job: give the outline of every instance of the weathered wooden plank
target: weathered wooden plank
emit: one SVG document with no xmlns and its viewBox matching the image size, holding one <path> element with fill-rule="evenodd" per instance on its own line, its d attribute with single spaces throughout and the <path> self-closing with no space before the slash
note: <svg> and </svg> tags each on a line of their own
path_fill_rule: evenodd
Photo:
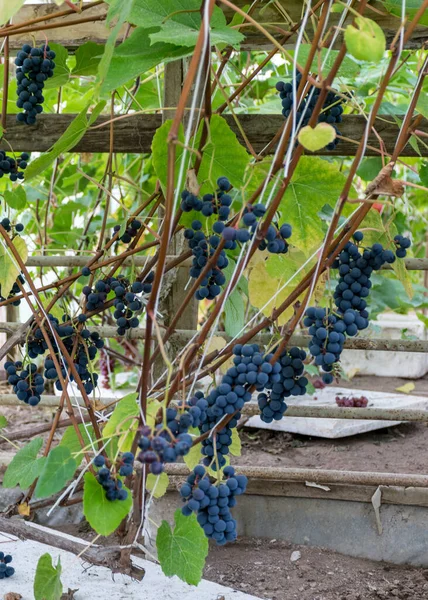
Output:
<svg viewBox="0 0 428 600">
<path fill-rule="evenodd" d="M 275 2 L 270 2 L 263 0 L 258 5 L 252 16 L 262 25 L 279 41 L 283 36 L 281 31 L 287 31 L 291 25 L 299 21 L 302 15 L 303 0 L 279 0 Z M 101 21 L 91 23 L 85 23 L 58 29 L 49 30 L 49 40 L 63 45 L 73 50 L 89 40 L 99 43 L 104 43 L 109 33 L 108 27 Z M 400 19 L 386 12 L 383 3 L 378 0 L 369 5 L 365 14 L 377 22 L 384 31 L 389 43 L 393 39 L 400 24 Z M 58 6 L 52 4 L 28 4 L 21 9 L 14 19 L 14 23 L 21 23 L 31 19 L 56 12 L 68 8 L 67 5 Z M 246 37 L 242 49 L 261 48 L 269 48 L 273 46 L 260 31 L 252 27 L 244 27 L 242 31 Z M 427 40 L 428 28 L 423 26 L 417 26 L 407 47 L 419 47 Z M 30 33 L 13 36 L 10 42 L 11 49 L 15 50 L 21 46 L 23 42 L 28 42 Z M 84 16 L 99 16 L 106 12 L 107 6 L 100 5 L 84 11 Z M 78 14 L 60 18 L 56 22 L 60 23 L 66 21 L 71 23 L 79 18 Z M 331 13 L 329 23 L 331 28 L 338 24 L 340 15 Z M 229 20 L 233 17 L 233 10 L 220 4 Z M 235 4 L 241 8 L 249 5 L 248 0 L 236 0 Z M 37 42 L 44 42 L 43 32 L 39 31 L 34 34 Z M 339 35 L 336 46 L 342 41 Z M 288 47 L 292 47 L 294 43 L 293 38 Z M 285 20 L 284 14 L 289 16 L 289 21 Z M 310 37 L 311 29 L 309 24 L 308 33 Z M 350 17 L 345 23 L 350 22 Z"/>
<path fill-rule="evenodd" d="M 15 151 L 47 151 L 65 130 L 75 116 L 70 114 L 41 114 L 37 119 L 37 124 L 30 127 L 17 123 L 15 115 L 8 115 L 5 136 L 6 141 L 0 142 L 0 148 L 8 150 L 10 144 Z M 150 153 L 152 140 L 157 128 L 162 124 L 162 116 L 158 115 L 134 115 L 114 121 L 114 151 L 120 153 Z M 257 152 L 262 151 L 275 135 L 285 120 L 281 115 L 263 114 L 239 114 L 238 118 L 249 140 Z M 335 151 L 318 151 L 319 155 L 353 156 L 364 131 L 366 121 L 364 117 L 359 115 L 345 115 L 339 129 L 343 136 L 350 138 L 354 142 L 340 141 Z M 102 116 L 75 147 L 74 152 L 109 152 L 109 116 Z M 383 140 L 389 154 L 393 151 L 399 128 L 391 117 L 383 116 L 375 122 L 377 132 Z M 377 137 L 371 133 L 368 142 L 367 156 L 376 156 L 380 155 L 373 148 L 380 149 Z M 224 116 L 242 143 L 244 143 L 232 115 Z M 401 156 L 418 156 L 413 148 L 408 144 Z M 421 130 L 428 132 L 428 121 L 424 120 L 420 126 Z M 428 156 L 428 149 L 421 145 L 420 150 L 422 156 Z M 103 127 L 96 127 L 103 123 L 107 124 Z"/>
</svg>

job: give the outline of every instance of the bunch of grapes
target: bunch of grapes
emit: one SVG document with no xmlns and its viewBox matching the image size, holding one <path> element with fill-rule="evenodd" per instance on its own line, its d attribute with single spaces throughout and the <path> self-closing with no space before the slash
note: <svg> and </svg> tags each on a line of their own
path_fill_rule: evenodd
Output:
<svg viewBox="0 0 428 600">
<path fill-rule="evenodd" d="M 306 358 L 306 352 L 297 347 L 293 347 L 288 351 L 284 351 L 281 355 L 278 362 L 274 364 L 274 368 L 277 364 L 278 377 L 271 377 L 265 387 L 268 392 L 263 392 L 258 395 L 258 403 L 261 413 L 260 417 L 263 422 L 270 423 L 274 420 L 281 420 L 287 408 L 285 401 L 286 397 L 305 395 L 308 383 L 308 379 L 303 375 L 304 371 L 304 361 Z"/>
<path fill-rule="evenodd" d="M 123 488 L 123 484 L 120 479 L 113 477 L 111 472 L 105 465 L 105 460 L 102 455 L 98 455 L 94 460 L 94 465 L 100 469 L 97 473 L 97 480 L 104 489 L 107 500 L 112 501 L 119 500 L 123 501 L 127 499 L 129 493 Z M 119 474 L 123 476 L 127 476 L 132 474 L 133 468 L 134 457 L 132 453 L 123 453 L 121 461 L 122 465 L 120 468 Z"/>
<path fill-rule="evenodd" d="M 198 428 L 206 419 L 206 411 L 208 407 L 208 403 L 204 398 L 202 392 L 197 391 L 192 398 L 189 399 L 184 405 L 181 401 L 178 408 L 168 407 L 166 411 L 167 428 L 174 436 L 188 432 L 189 428 Z"/>
<path fill-rule="evenodd" d="M 127 244 L 131 242 L 133 238 L 137 236 L 138 230 L 141 228 L 142 224 L 139 220 L 133 219 L 128 225 L 125 231 L 119 239 L 124 243 Z M 120 231 L 121 225 L 115 225 L 112 232 L 116 233 Z"/>
<path fill-rule="evenodd" d="M 199 277 L 200 273 L 214 253 L 219 244 L 220 240 L 219 236 L 214 234 L 207 238 L 201 229 L 203 224 L 198 220 L 192 221 L 192 227 L 185 230 L 184 235 L 193 254 L 193 264 L 190 270 L 190 276 L 195 279 Z M 229 264 L 224 250 L 222 250 L 219 255 L 215 266 L 208 270 L 201 282 L 198 290 L 196 291 L 195 296 L 198 300 L 207 299 L 211 300 L 220 294 L 222 285 L 227 281 L 222 271 Z M 232 249 L 237 246 L 235 242 L 226 242 L 225 247 Z M 219 224 L 223 226 L 223 223 L 217 222 L 214 227 Z"/>
<path fill-rule="evenodd" d="M 15 571 L 14 567 L 9 566 L 13 559 L 14 558 L 10 555 L 6 555 L 2 552 L 0 552 L 0 579 L 3 579 L 8 578 L 14 575 Z"/>
<path fill-rule="evenodd" d="M 358 397 L 344 397 L 336 396 L 335 401 L 336 399 L 336 404 L 340 407 L 367 407 L 368 403 L 368 399 L 364 396 Z"/>
<path fill-rule="evenodd" d="M 399 258 L 403 258 L 405 257 L 407 253 L 407 249 L 411 246 L 411 242 L 410 239 L 400 235 L 396 235 L 394 238 L 394 242 L 397 248 L 396 249 L 396 256 Z"/>
<path fill-rule="evenodd" d="M 321 112 L 317 120 L 318 123 L 324 122 L 332 125 L 336 131 L 337 135 L 342 135 L 335 125 L 341 123 L 342 119 L 344 98 L 330 91 L 328 93 Z M 320 89 L 310 85 L 296 112 L 296 120 L 298 124 L 302 118 L 302 127 L 306 126 L 311 118 L 313 110 L 318 100 Z M 293 94 L 293 84 L 280 81 L 276 84 L 276 88 L 280 95 L 282 102 L 282 115 L 287 118 L 290 114 L 295 100 Z M 330 151 L 334 150 L 340 140 L 335 140 L 327 145 L 326 149 Z M 302 77 L 301 72 L 296 72 L 296 92 Z"/>
<path fill-rule="evenodd" d="M 8 376 L 8 383 L 13 386 L 13 390 L 19 400 L 20 400 L 31 406 L 36 406 L 40 401 L 40 397 L 44 390 L 44 381 L 43 376 L 37 373 L 37 365 L 33 363 L 29 363 L 26 368 L 23 367 L 23 363 L 20 361 L 12 362 L 8 360 L 5 364 L 5 369 Z"/>
<path fill-rule="evenodd" d="M 340 277 L 334 293 L 335 302 L 339 312 L 343 314 L 351 308 L 359 312 L 354 322 L 359 331 L 368 328 L 368 321 L 367 302 L 365 298 L 369 297 L 369 292 L 372 285 L 370 278 L 373 271 L 379 269 L 386 263 L 392 264 L 395 260 L 394 252 L 385 249 L 378 242 L 369 249 L 364 249 L 361 255 L 358 245 L 349 241 L 334 263 L 333 268 L 338 269 Z M 354 233 L 354 240 L 358 243 L 362 241 L 364 236 L 362 232 L 358 231 Z"/>
<path fill-rule="evenodd" d="M 247 479 L 244 475 L 235 475 L 235 470 L 230 466 L 226 467 L 223 472 L 226 479 L 224 483 L 212 484 L 203 466 L 197 465 L 180 489 L 180 493 L 185 503 L 181 512 L 186 516 L 190 516 L 193 512 L 197 513 L 197 519 L 207 538 L 215 540 L 219 546 L 237 540 L 236 521 L 229 510 L 236 505 L 236 496 L 241 495 L 246 491 Z"/>
<path fill-rule="evenodd" d="M 161 474 L 164 468 L 164 464 L 176 462 L 178 458 L 187 455 L 192 445 L 192 439 L 190 435 L 186 433 L 181 433 L 174 437 L 168 430 L 163 428 L 163 425 L 159 425 L 153 430 L 148 426 L 144 426 L 141 431 L 142 435 L 138 445 L 141 451 L 137 458 L 141 463 L 149 465 L 150 472 L 155 475 Z"/>
<path fill-rule="evenodd" d="M 0 178 L 4 176 L 4 175 L 8 175 L 10 180 L 13 182 L 17 181 L 19 179 L 24 179 L 24 171 L 27 167 L 30 156 L 28 153 L 22 153 L 17 159 L 13 156 L 8 156 L 6 152 L 0 149 Z"/>
<path fill-rule="evenodd" d="M 21 233 L 24 229 L 24 225 L 20 223 L 18 223 L 14 225 L 11 223 L 9 218 L 5 217 L 0 222 L 3 228 L 9 233 L 14 230 L 16 234 L 17 233 Z"/>
<path fill-rule="evenodd" d="M 284 254 L 288 252 L 289 246 L 288 242 L 286 240 L 290 238 L 292 234 L 292 227 L 288 224 L 284 224 L 279 227 L 271 224 L 266 232 L 265 239 L 261 241 L 258 247 L 262 251 L 267 249 L 269 253 L 278 254 Z"/>
<path fill-rule="evenodd" d="M 17 121 L 28 125 L 32 125 L 36 123 L 36 116 L 43 111 L 42 105 L 44 101 L 42 91 L 45 81 L 53 76 L 55 65 L 54 61 L 55 53 L 46 45 L 39 48 L 32 47 L 28 44 L 24 44 L 15 61 L 18 68 L 16 69 L 17 89 L 18 99 L 16 103 L 17 107 L 24 110 L 24 112 L 17 114 Z"/>
<path fill-rule="evenodd" d="M 137 281 L 132 283 L 126 278 L 122 276 L 118 276 L 117 280 L 110 280 L 110 286 L 115 295 L 114 304 L 115 308 L 114 315 L 118 327 L 117 331 L 118 335 L 124 335 L 128 329 L 139 327 L 139 320 L 134 313 L 139 313 L 143 307 L 142 297 L 137 294 L 147 294 L 151 292 L 152 288 L 152 283 L 154 279 L 154 272 L 152 271 L 147 276 L 143 282 Z"/>
<path fill-rule="evenodd" d="M 347 310 L 343 318 L 323 308 L 309 307 L 305 313 L 305 317 L 303 322 L 304 326 L 309 328 L 309 333 L 312 337 L 309 346 L 309 350 L 312 356 L 315 357 L 315 364 L 322 367 L 324 373 L 321 378 L 325 384 L 329 384 L 333 382 L 333 377 L 332 373 L 334 364 L 339 362 L 345 340 L 345 333 L 351 336 L 355 336 L 358 330 L 355 320 L 358 314 L 353 310 Z"/>
<path fill-rule="evenodd" d="M 205 194 L 201 201 L 198 197 L 186 190 L 182 192 L 181 197 L 182 201 L 180 207 L 183 212 L 190 212 L 194 210 L 202 213 L 202 216 L 209 217 L 214 214 L 218 215 L 218 220 L 225 221 L 228 219 L 230 212 L 230 207 L 232 203 L 232 199 L 230 195 L 225 193 L 231 189 L 231 185 L 229 181 L 226 177 L 220 177 L 217 181 L 218 189 L 212 194 Z"/>
</svg>

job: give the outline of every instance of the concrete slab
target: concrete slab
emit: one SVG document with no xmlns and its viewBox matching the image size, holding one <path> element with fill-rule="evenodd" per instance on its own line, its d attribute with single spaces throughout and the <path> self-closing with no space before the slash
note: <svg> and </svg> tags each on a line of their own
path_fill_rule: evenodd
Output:
<svg viewBox="0 0 428 600">
<path fill-rule="evenodd" d="M 246 594 L 218 584 L 204 580 L 196 587 L 187 585 L 176 577 L 169 578 L 164 575 L 157 564 L 133 556 L 133 561 L 143 567 L 147 573 L 141 582 L 134 581 L 126 576 L 116 574 L 114 580 L 109 569 L 102 567 L 91 567 L 73 554 L 32 541 L 22 541 L 0 532 L 0 547 L 2 551 L 13 555 L 13 566 L 16 571 L 14 576 L 1 582 L 1 593 L 13 592 L 21 594 L 24 600 L 33 600 L 33 584 L 38 560 L 43 553 L 50 552 L 55 565 L 60 556 L 62 567 L 62 580 L 64 592 L 69 588 L 78 590 L 74 596 L 75 600 L 95 599 L 100 600 L 128 600 L 132 599 L 145 600 L 174 600 L 178 598 L 185 600 L 259 600 L 255 596 Z"/>
<path fill-rule="evenodd" d="M 247 422 L 246 426 L 332 439 L 350 436 L 400 424 L 400 421 L 366 420 L 291 417 L 287 417 L 285 412 L 285 418 L 280 421 L 275 421 L 269 424 L 264 423 L 258 416 L 251 417 Z M 366 390 L 358 390 L 336 387 L 327 387 L 322 390 L 318 390 L 314 396 L 307 395 L 291 398 L 288 404 L 295 406 L 303 405 L 330 406 L 336 406 L 336 395 L 353 396 L 364 396 L 368 398 L 368 407 L 381 408 L 401 408 L 428 409 L 428 399 L 410 395 L 385 393 Z"/>
</svg>

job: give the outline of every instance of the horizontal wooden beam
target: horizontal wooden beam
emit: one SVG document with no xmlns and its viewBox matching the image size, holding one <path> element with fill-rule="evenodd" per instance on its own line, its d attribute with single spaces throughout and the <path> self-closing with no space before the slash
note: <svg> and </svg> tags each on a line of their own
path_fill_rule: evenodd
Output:
<svg viewBox="0 0 428 600">
<path fill-rule="evenodd" d="M 42 114 L 37 117 L 37 122 L 33 127 L 18 123 L 15 115 L 7 115 L 5 139 L 0 142 L 0 149 L 8 150 L 12 147 L 15 151 L 42 152 L 50 149 L 76 116 L 71 114 Z M 162 115 L 132 115 L 114 121 L 114 151 L 118 153 L 150 153 L 153 136 L 162 123 Z M 261 152 L 270 142 L 285 121 L 281 114 L 239 114 L 237 117 L 249 141 L 256 152 Z M 354 142 L 341 140 L 334 151 L 321 150 L 315 154 L 324 155 L 353 156 L 364 131 L 366 119 L 359 115 L 345 115 L 340 126 L 340 133 Z M 108 116 L 101 116 L 83 137 L 73 150 L 77 152 L 108 152 L 110 131 Z M 391 117 L 383 116 L 375 121 L 375 129 L 382 140 L 388 153 L 393 152 L 399 129 L 395 121 Z M 366 156 L 379 156 L 379 140 L 373 133 L 369 136 Z M 224 116 L 242 144 L 244 141 L 234 119 L 230 114 Z M 400 156 L 418 156 L 412 147 L 408 144 Z M 428 148 L 420 144 L 421 156 L 428 156 Z M 419 128 L 428 132 L 428 121 L 424 119 Z M 101 128 L 97 126 L 105 123 Z"/>
<path fill-rule="evenodd" d="M 278 0 L 277 2 L 259 3 L 252 15 L 272 36 L 279 40 L 283 37 L 283 33 L 302 18 L 303 6 L 303 0 Z M 105 43 L 109 30 L 103 21 L 73 24 L 82 15 L 77 14 L 64 17 L 48 23 L 60 23 L 69 22 L 69 26 L 49 30 L 48 40 L 65 46 L 72 51 L 89 40 L 98 43 Z M 400 26 L 400 19 L 387 12 L 382 1 L 374 1 L 367 8 L 365 14 L 377 22 L 384 32 L 388 42 L 391 42 Z M 54 3 L 48 4 L 25 4 L 14 18 L 13 23 L 15 24 L 70 8 L 65 4 L 59 7 Z M 245 40 L 242 45 L 242 49 L 269 48 L 273 46 L 257 28 L 244 26 L 241 31 L 245 36 Z M 416 27 L 407 45 L 410 48 L 419 48 L 427 39 L 427 27 L 421 26 Z M 11 36 L 10 45 L 12 50 L 17 50 L 29 39 L 30 33 Z M 84 12 L 84 17 L 98 17 L 107 12 L 107 5 L 100 5 L 89 9 Z M 329 16 L 329 24 L 331 33 L 338 23 L 340 15 L 332 12 Z M 232 19 L 234 14 L 234 10 L 220 3 L 228 21 Z M 43 31 L 38 31 L 33 33 L 37 42 L 45 41 Z M 235 0 L 235 5 L 241 8 L 249 5 L 248 0 Z M 291 38 L 288 47 L 293 47 L 295 39 Z M 338 36 L 336 47 L 341 44 L 341 36 Z M 309 37 L 312 30 L 309 25 L 307 29 Z M 285 13 L 289 19 L 288 23 L 284 17 Z M 350 22 L 352 15 L 344 23 Z"/>
</svg>

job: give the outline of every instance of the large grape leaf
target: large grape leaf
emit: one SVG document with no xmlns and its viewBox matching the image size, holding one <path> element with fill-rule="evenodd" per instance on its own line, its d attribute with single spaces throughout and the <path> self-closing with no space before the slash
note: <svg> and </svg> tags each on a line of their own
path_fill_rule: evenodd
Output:
<svg viewBox="0 0 428 600">
<path fill-rule="evenodd" d="M 123 520 L 128 514 L 132 505 L 132 496 L 128 489 L 128 497 L 124 500 L 117 500 L 111 501 L 107 500 L 104 488 L 100 485 L 95 477 L 92 473 L 87 472 L 84 476 L 83 511 L 85 517 L 93 529 L 100 535 L 107 536 L 114 532 Z"/>
<path fill-rule="evenodd" d="M 82 450 L 80 441 L 75 430 L 74 426 L 69 426 L 65 431 L 59 445 L 68 448 L 68 449 L 72 455 L 78 453 Z M 85 426 L 82 422 L 78 427 L 84 441 L 85 446 L 89 446 L 95 439 L 94 431 L 92 426 L 87 424 Z M 83 454 L 80 454 L 81 458 L 83 458 Z"/>
<path fill-rule="evenodd" d="M 208 140 L 203 149 L 203 156 L 198 175 L 198 182 L 201 187 L 200 194 L 212 192 L 216 189 L 216 182 L 219 177 L 224 176 L 228 177 L 234 188 L 238 188 L 243 185 L 245 172 L 249 162 L 249 156 L 245 149 L 238 141 L 234 133 L 224 119 L 216 114 L 211 118 Z M 152 143 L 152 154 L 154 168 L 163 188 L 166 190 L 168 162 L 168 147 L 167 140 L 171 125 L 171 121 L 167 121 L 157 130 Z M 178 176 L 183 150 L 181 145 L 177 144 L 176 148 L 175 175 L 175 184 L 178 180 Z M 178 138 L 179 142 L 184 143 L 184 129 L 180 128 Z M 195 147 L 198 147 L 202 129 L 201 125 L 196 136 Z M 185 185 L 183 180 L 182 187 Z"/>
<path fill-rule="evenodd" d="M 150 36 L 153 42 L 161 41 L 183 46 L 191 46 L 195 45 L 201 27 L 200 0 L 135 0 L 129 19 L 132 24 L 146 28 L 159 28 L 160 30 Z M 210 22 L 212 44 L 226 43 L 232 45 L 237 45 L 243 39 L 243 35 L 227 26 L 223 11 L 215 5 Z"/>
<path fill-rule="evenodd" d="M 405 5 L 405 14 L 408 18 L 408 20 L 412 20 L 419 9 L 423 3 L 423 0 L 406 0 Z M 386 10 L 395 15 L 401 18 L 403 5 L 402 0 L 384 0 L 384 6 Z M 422 25 L 428 26 L 428 12 L 425 10 L 418 22 L 421 26 Z"/>
<path fill-rule="evenodd" d="M 108 93 L 159 64 L 169 62 L 188 55 L 192 53 L 192 48 L 188 46 L 184 47 L 162 42 L 152 44 L 150 37 L 150 33 L 154 33 L 153 29 L 148 29 L 141 27 L 137 27 L 133 32 L 124 42 L 115 48 L 107 70 L 103 78 L 103 82 L 101 86 L 101 91 L 103 94 Z M 99 73 L 101 67 L 100 62 Z"/>
<path fill-rule="evenodd" d="M 7 488 L 11 488 L 18 485 L 23 489 L 28 488 L 36 479 L 40 474 L 44 466 L 46 459 L 45 457 L 36 457 L 43 444 L 43 438 L 35 438 L 29 443 L 17 452 L 8 466 L 3 479 L 3 487 Z"/>
<path fill-rule="evenodd" d="M 104 51 L 104 45 L 89 41 L 82 45 L 76 50 L 75 55 L 76 63 L 71 74 L 79 76 L 85 76 L 97 74 L 97 69 Z"/>
<path fill-rule="evenodd" d="M 24 4 L 26 0 L 14 0 L 13 2 L 3 1 L 0 4 L 0 24 L 5 25 L 20 9 Z"/>
<path fill-rule="evenodd" d="M 176 575 L 185 582 L 192 585 L 197 585 L 201 580 L 206 557 L 208 553 L 208 541 L 194 514 L 188 516 L 184 516 L 179 508 L 174 514 L 175 526 L 173 532 L 168 522 L 163 521 L 158 530 L 156 541 L 158 553 L 158 557 L 162 570 L 166 576 L 171 576 Z"/>
<path fill-rule="evenodd" d="M 77 464 L 74 458 L 72 457 L 69 449 L 63 446 L 57 446 L 50 451 L 40 474 L 35 491 L 35 497 L 40 498 L 48 497 L 61 490 L 64 486 L 73 476 L 77 468 Z"/>
<path fill-rule="evenodd" d="M 62 570 L 60 558 L 58 556 L 58 562 L 55 568 L 53 564 L 52 558 L 48 552 L 40 557 L 37 566 L 33 588 L 35 600 L 60 600 L 62 593 L 62 584 L 60 579 Z"/>
</svg>

